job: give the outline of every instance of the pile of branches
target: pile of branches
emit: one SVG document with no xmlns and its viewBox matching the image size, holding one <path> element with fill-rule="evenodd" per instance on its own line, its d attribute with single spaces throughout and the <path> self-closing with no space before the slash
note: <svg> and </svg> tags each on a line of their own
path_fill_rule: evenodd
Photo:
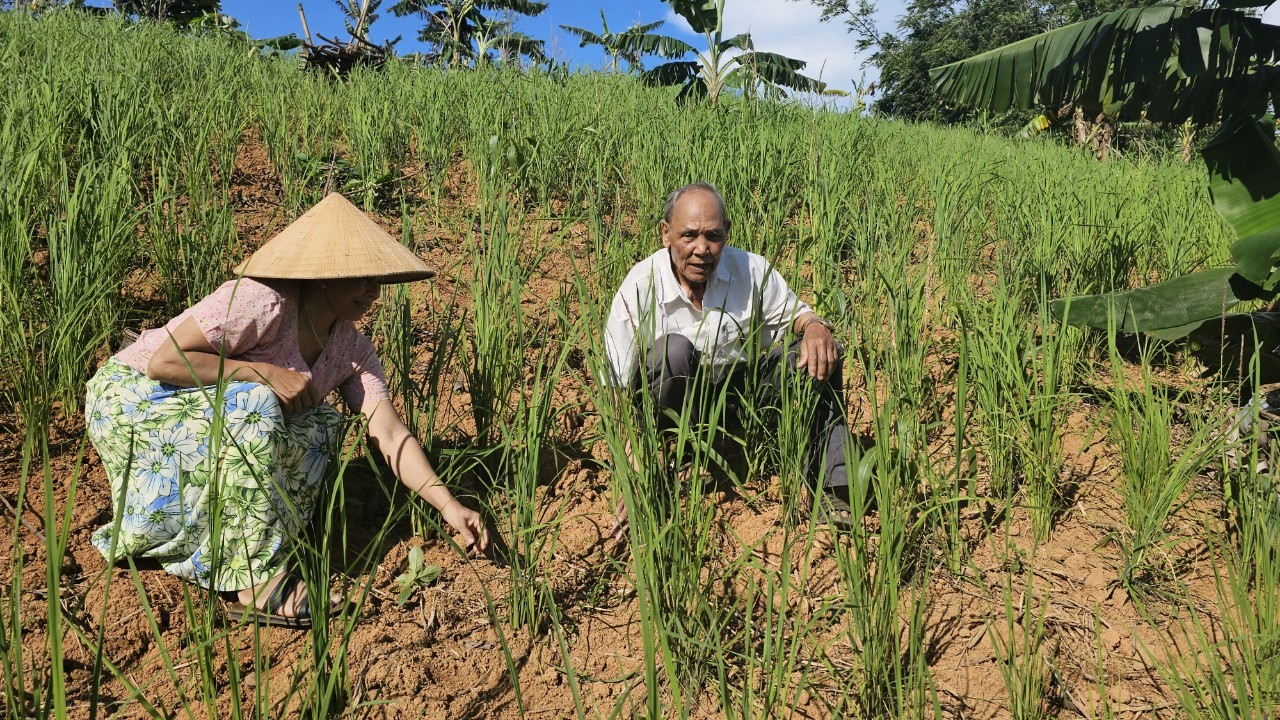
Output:
<svg viewBox="0 0 1280 720">
<path fill-rule="evenodd" d="M 316 37 L 321 41 L 318 45 L 312 39 L 301 2 L 298 7 L 305 37 L 302 54 L 304 66 L 308 68 L 319 68 L 330 72 L 339 77 L 346 76 L 356 65 L 364 65 L 376 68 L 395 57 L 391 43 L 381 46 L 371 43 L 363 33 L 369 2 L 365 0 L 356 26 L 351 33 L 351 40 L 345 43 L 317 34 Z"/>
</svg>

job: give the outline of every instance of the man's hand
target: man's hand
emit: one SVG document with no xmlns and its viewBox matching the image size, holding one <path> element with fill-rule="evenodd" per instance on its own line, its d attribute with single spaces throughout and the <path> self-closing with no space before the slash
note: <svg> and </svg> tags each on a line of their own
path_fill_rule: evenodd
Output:
<svg viewBox="0 0 1280 720">
<path fill-rule="evenodd" d="M 838 346 L 830 330 L 820 322 L 810 321 L 810 317 L 816 318 L 816 316 L 808 315 L 796 321 L 802 328 L 799 354 L 796 365 L 798 370 L 807 370 L 810 376 L 820 381 L 825 381 L 831 376 L 835 369 L 838 356 Z"/>
<path fill-rule="evenodd" d="M 309 377 L 292 370 L 265 363 L 254 363 L 253 370 L 276 395 L 279 400 L 283 414 L 287 417 L 298 414 L 319 404 L 323 399 Z"/>
</svg>

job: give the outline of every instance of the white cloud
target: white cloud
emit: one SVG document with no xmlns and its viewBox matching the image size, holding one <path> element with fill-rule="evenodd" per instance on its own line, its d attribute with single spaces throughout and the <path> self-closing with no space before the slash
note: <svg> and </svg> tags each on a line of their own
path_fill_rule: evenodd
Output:
<svg viewBox="0 0 1280 720">
<path fill-rule="evenodd" d="M 862 67 L 867 53 L 857 54 L 856 37 L 847 32 L 845 24 L 839 21 L 821 22 L 821 11 L 807 1 L 787 2 L 780 0 L 728 0 L 725 4 L 725 21 L 724 34 L 725 38 L 750 31 L 757 49 L 807 61 L 803 73 L 812 77 L 819 77 L 831 87 L 851 92 L 856 81 L 863 77 L 869 82 L 879 74 L 874 66 Z M 693 32 L 687 22 L 669 9 L 666 19 L 670 27 L 690 36 Z"/>
</svg>

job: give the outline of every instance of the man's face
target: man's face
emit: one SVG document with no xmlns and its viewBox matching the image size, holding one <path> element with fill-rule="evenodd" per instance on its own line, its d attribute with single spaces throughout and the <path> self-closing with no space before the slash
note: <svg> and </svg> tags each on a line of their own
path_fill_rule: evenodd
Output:
<svg viewBox="0 0 1280 720">
<path fill-rule="evenodd" d="M 669 253 L 676 276 L 686 287 L 703 288 L 714 272 L 728 239 L 728 223 L 723 217 L 715 197 L 709 192 L 697 189 L 686 192 L 680 196 L 672 210 L 670 223 L 664 220 L 661 225 L 663 246 L 669 249 Z"/>
</svg>

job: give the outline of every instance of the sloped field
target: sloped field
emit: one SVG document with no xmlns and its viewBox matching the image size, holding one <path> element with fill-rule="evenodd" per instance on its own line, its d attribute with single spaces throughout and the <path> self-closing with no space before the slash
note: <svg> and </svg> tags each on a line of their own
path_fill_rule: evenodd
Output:
<svg viewBox="0 0 1280 720">
<path fill-rule="evenodd" d="M 626 78 L 392 68 L 338 82 L 260 59 L 234 42 L 58 12 L 40 19 L 0 12 L 0 482 L 1 515 L 0 688 L 8 717 L 754 717 L 1274 717 L 1279 687 L 1280 580 L 1273 529 L 1278 500 L 1246 441 L 1227 444 L 1235 385 L 1201 379 L 1193 358 L 1058 325 L 1044 313 L 1047 299 L 1166 278 L 1223 261 L 1228 238 L 1206 200 L 1202 167 L 1126 158 L 1102 164 L 1071 150 L 777 105 L 684 108 Z M 450 486 L 489 517 L 505 547 L 488 558 L 464 558 L 440 533 L 437 517 L 367 459 L 353 429 L 331 492 L 298 561 L 357 601 L 312 632 L 245 627 L 224 617 L 219 599 L 143 563 L 107 566 L 88 536 L 113 516 L 105 474 L 84 438 L 83 383 L 129 328 L 155 327 L 228 277 L 232 266 L 331 189 L 340 190 L 442 271 L 434 281 L 388 289 L 365 329 L 378 342 L 400 407 Z M 618 403 L 593 381 L 603 362 L 599 334 L 612 292 L 631 265 L 658 247 L 657 221 L 667 191 L 698 179 L 724 190 L 735 244 L 772 258 L 801 295 L 835 323 L 845 352 L 847 408 L 867 455 L 860 475 L 866 520 L 846 535 L 810 523 L 800 481 L 803 421 L 795 407 L 748 409 L 745 429 L 687 427 L 660 439 L 651 412 Z M 444 575 L 399 603 L 397 579 L 417 547 Z M 695 457 L 692 479 L 669 478 L 661 458 L 669 443 Z M 615 498 L 626 498 L 633 520 L 627 542 L 606 539 Z M 629 441 L 642 459 L 638 470 L 617 459 Z"/>
</svg>

